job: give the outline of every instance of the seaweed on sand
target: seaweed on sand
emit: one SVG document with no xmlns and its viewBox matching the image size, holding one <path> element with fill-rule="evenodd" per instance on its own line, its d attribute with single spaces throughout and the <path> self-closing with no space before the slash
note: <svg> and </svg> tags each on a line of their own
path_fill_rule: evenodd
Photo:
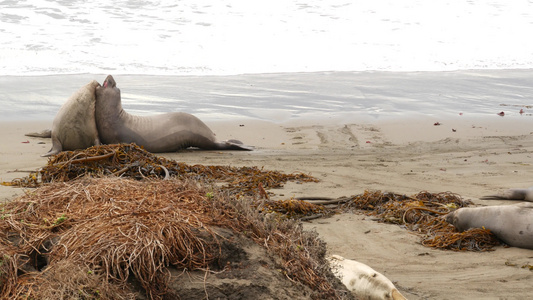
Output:
<svg viewBox="0 0 533 300">
<path fill-rule="evenodd" d="M 150 299 L 160 299 L 171 292 L 168 288 L 168 267 L 186 270 L 225 268 L 219 265 L 222 239 L 215 228 L 227 228 L 244 235 L 266 248 L 270 254 L 279 257 L 279 267 L 288 279 L 313 291 L 311 297 L 317 299 L 332 299 L 341 298 L 325 260 L 325 245 L 314 232 L 305 232 L 295 220 L 272 220 L 257 211 L 264 209 L 261 203 L 250 205 L 251 199 L 247 197 L 236 197 L 211 185 L 202 185 L 198 181 L 173 179 L 167 180 L 154 179 L 144 180 L 121 179 L 116 177 L 100 178 L 87 178 L 47 184 L 1 206 L 0 235 L 0 249 L 3 255 L 0 265 L 0 298 L 30 298 L 127 299 L 133 297 L 131 282 L 136 282 Z"/>
<path fill-rule="evenodd" d="M 134 144 L 113 144 L 109 145 L 94 146 L 83 150 L 65 151 L 57 155 L 50 157 L 47 165 L 25 177 L 16 179 L 10 182 L 5 182 L 1 184 L 23 187 L 38 187 L 44 183 L 57 182 L 65 182 L 86 176 L 99 177 L 111 175 L 136 179 L 177 177 L 181 179 L 192 179 L 211 183 L 218 182 L 224 182 L 222 189 L 237 195 L 256 195 L 259 191 L 259 182 L 266 189 L 282 187 L 287 181 L 310 182 L 317 182 L 317 178 L 301 173 L 286 174 L 276 171 L 268 171 L 255 166 L 247 167 L 190 165 L 155 155 Z"/>
<path fill-rule="evenodd" d="M 392 193 L 384 193 L 380 191 L 366 191 L 362 194 L 355 196 L 341 204 L 344 210 L 352 208 L 363 210 L 377 217 L 384 222 L 402 225 L 410 230 L 423 234 L 422 244 L 429 247 L 453 250 L 484 251 L 491 250 L 494 246 L 502 244 L 489 229 L 471 229 L 464 232 L 458 232 L 454 226 L 448 223 L 441 216 L 459 208 L 468 206 L 471 202 L 463 200 L 459 195 L 450 192 L 436 193 L 423 192 L 410 196 Z"/>
</svg>

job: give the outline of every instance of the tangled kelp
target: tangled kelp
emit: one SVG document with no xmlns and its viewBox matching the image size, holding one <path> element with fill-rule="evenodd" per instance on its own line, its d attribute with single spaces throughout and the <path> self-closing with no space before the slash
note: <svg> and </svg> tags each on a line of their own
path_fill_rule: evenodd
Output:
<svg viewBox="0 0 533 300">
<path fill-rule="evenodd" d="M 266 211 L 267 213 L 271 211 L 287 216 L 289 218 L 304 218 L 312 216 L 324 216 L 326 210 L 324 206 L 319 205 L 296 199 L 289 199 L 287 200 L 279 200 L 267 201 L 263 204 L 268 210 Z"/>
<path fill-rule="evenodd" d="M 278 266 L 291 281 L 301 283 L 315 291 L 314 298 L 339 298 L 338 292 L 333 286 L 325 258 L 325 246 L 316 233 L 304 232 L 295 221 L 287 220 L 268 221 L 243 197 L 232 197 L 213 186 L 203 187 L 196 182 L 186 182 L 177 179 L 136 181 L 129 179 L 107 178 L 86 178 L 78 180 L 48 184 L 1 206 L 0 249 L 3 255 L 0 267 L 1 298 L 35 298 L 127 299 L 132 296 L 131 281 L 138 282 L 150 298 L 160 298 L 168 292 L 167 267 L 173 266 L 179 269 L 218 269 L 223 272 L 227 262 L 221 261 L 221 236 L 212 228 L 226 228 L 243 233 L 260 245 L 264 245 L 271 254 L 282 258 Z"/>
<path fill-rule="evenodd" d="M 286 174 L 276 171 L 267 171 L 257 167 L 206 166 L 202 165 L 190 165 L 161 157 L 155 155 L 134 144 L 115 144 L 109 145 L 94 146 L 83 150 L 65 151 L 50 158 L 46 166 L 26 177 L 1 184 L 25 187 L 38 187 L 44 183 L 57 182 L 67 182 L 85 176 L 101 177 L 111 175 L 136 179 L 149 179 L 176 177 L 182 179 L 192 179 L 211 183 L 216 182 L 225 182 L 222 188 L 234 194 L 245 195 L 253 195 L 258 193 L 259 182 L 266 189 L 282 187 L 287 181 L 314 182 L 319 181 L 309 175 L 300 173 Z"/>
<path fill-rule="evenodd" d="M 384 222 L 402 225 L 408 229 L 423 234 L 422 244 L 429 247 L 454 250 L 483 251 L 490 250 L 494 246 L 502 244 L 488 229 L 471 229 L 464 232 L 458 232 L 456 228 L 440 217 L 456 209 L 467 206 L 471 202 L 463 200 L 459 195 L 450 192 L 438 193 L 421 192 L 412 196 L 390 193 L 383 193 L 379 191 L 366 191 L 362 194 L 343 200 L 342 209 L 358 209 L 366 211 L 376 216 Z"/>
</svg>

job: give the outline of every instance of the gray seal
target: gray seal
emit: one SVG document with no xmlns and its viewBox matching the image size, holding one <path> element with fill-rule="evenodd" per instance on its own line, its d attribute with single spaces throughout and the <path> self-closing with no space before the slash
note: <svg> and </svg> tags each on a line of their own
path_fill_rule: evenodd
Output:
<svg viewBox="0 0 533 300">
<path fill-rule="evenodd" d="M 488 229 L 498 237 L 502 241 L 510 246 L 529 249 L 533 249 L 533 203 L 527 202 L 515 204 L 482 207 L 462 208 L 458 209 L 446 215 L 445 218 L 447 222 L 453 225 L 460 231 L 464 231 L 473 228 L 484 228 Z"/>
<path fill-rule="evenodd" d="M 69 98 L 62 106 L 54 119 L 51 131 L 52 147 L 48 153 L 41 156 L 49 156 L 54 155 L 66 150 L 84 149 L 96 145 L 100 144 L 95 118 L 95 90 L 101 84 L 94 80 L 82 87 Z"/>
<path fill-rule="evenodd" d="M 190 147 L 195 147 L 207 150 L 251 150 L 251 148 L 243 145 L 240 141 L 233 140 L 224 142 L 216 142 L 215 135 L 208 126 L 195 116 L 181 112 L 177 112 L 148 116 L 137 116 L 129 114 L 122 108 L 120 91 L 113 77 L 109 74 L 101 86 L 96 89 L 96 107 L 95 112 L 96 122 L 101 141 L 105 144 L 124 143 L 135 143 L 152 153 L 171 152 Z"/>
</svg>

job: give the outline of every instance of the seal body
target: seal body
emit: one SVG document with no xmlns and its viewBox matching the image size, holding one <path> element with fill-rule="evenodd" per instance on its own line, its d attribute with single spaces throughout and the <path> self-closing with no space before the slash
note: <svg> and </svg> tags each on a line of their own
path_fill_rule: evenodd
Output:
<svg viewBox="0 0 533 300">
<path fill-rule="evenodd" d="M 460 231 L 464 231 L 473 228 L 484 228 L 488 229 L 492 232 L 501 240 L 510 246 L 529 249 L 533 249 L 533 203 L 526 202 L 517 204 L 481 207 L 463 208 L 458 209 L 446 215 L 445 218 L 447 222 L 453 225 Z"/>
<path fill-rule="evenodd" d="M 148 151 L 156 153 L 161 152 L 171 152 L 190 147 L 195 147 L 210 150 L 252 150 L 238 141 L 216 142 L 215 136 L 208 126 L 195 116 L 186 113 L 176 112 L 151 116 L 138 116 L 132 115 L 123 110 L 121 103 L 121 94 L 113 77 L 109 75 L 101 87 L 96 88 L 96 122 L 101 141 L 105 144 L 122 143 L 135 143 Z"/>
<path fill-rule="evenodd" d="M 343 284 L 347 287 L 349 291 L 359 299 L 378 300 L 406 300 L 406 298 L 399 292 L 391 281 L 386 277 L 365 264 L 352 260 L 346 259 L 338 255 L 333 255 L 328 258 L 332 272 L 335 276 L 340 279 Z"/>
<path fill-rule="evenodd" d="M 81 88 L 68 99 L 62 106 L 54 119 L 51 131 L 52 147 L 50 151 L 42 156 L 49 156 L 57 154 L 62 151 L 69 150 L 83 149 L 91 146 L 100 144 L 95 118 L 95 94 L 96 88 L 101 85 L 94 80 Z"/>
</svg>

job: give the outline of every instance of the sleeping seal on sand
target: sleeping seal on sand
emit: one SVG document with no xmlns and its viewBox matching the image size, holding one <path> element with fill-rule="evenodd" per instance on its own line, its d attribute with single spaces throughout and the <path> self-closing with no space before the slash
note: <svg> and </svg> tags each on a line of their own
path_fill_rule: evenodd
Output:
<svg viewBox="0 0 533 300">
<path fill-rule="evenodd" d="M 346 286 L 349 291 L 359 299 L 386 300 L 406 300 L 406 298 L 399 292 L 391 281 L 381 273 L 377 272 L 367 265 L 353 260 L 346 259 L 338 255 L 332 255 L 328 259 L 332 271 L 335 276 L 340 279 L 342 283 Z"/>
<path fill-rule="evenodd" d="M 533 249 L 533 203 L 526 202 L 517 204 L 481 207 L 463 208 L 458 209 L 446 215 L 445 218 L 447 222 L 453 225 L 460 231 L 464 231 L 473 228 L 484 228 L 488 229 L 492 232 L 501 240 L 510 246 L 529 249 Z"/>
<path fill-rule="evenodd" d="M 113 77 L 108 75 L 101 87 L 96 88 L 96 122 L 101 141 L 105 144 L 122 143 L 135 143 L 152 153 L 170 152 L 191 147 L 195 147 L 208 150 L 251 150 L 251 148 L 244 146 L 241 142 L 233 140 L 225 142 L 216 142 L 214 133 L 200 120 L 196 117 L 186 113 L 176 112 L 150 116 L 138 116 L 132 115 L 123 110 L 121 103 L 121 94 Z"/>
<path fill-rule="evenodd" d="M 62 151 L 69 150 L 83 149 L 100 144 L 95 118 L 95 90 L 101 85 L 94 80 L 81 88 L 68 99 L 62 106 L 54 119 L 51 132 L 52 143 L 52 147 L 48 153 L 41 156 L 49 156 L 57 154 Z"/>
<path fill-rule="evenodd" d="M 481 197 L 480 199 L 485 200 L 521 200 L 526 201 L 533 202 L 533 187 L 529 187 L 531 188 L 523 189 L 517 188 L 509 189 L 495 195 L 490 195 Z"/>
</svg>

